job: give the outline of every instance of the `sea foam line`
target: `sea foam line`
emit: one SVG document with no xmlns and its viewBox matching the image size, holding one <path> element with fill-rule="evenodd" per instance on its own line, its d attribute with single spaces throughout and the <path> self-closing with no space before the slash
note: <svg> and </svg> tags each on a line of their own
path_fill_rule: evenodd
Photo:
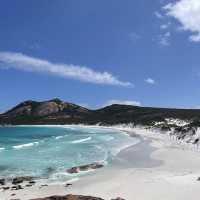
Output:
<svg viewBox="0 0 200 200">
<path fill-rule="evenodd" d="M 72 141 L 71 143 L 73 144 L 82 143 L 86 141 L 88 141 L 92 139 L 91 137 L 87 137 L 87 138 L 76 140 Z"/>
<path fill-rule="evenodd" d="M 20 149 L 30 147 L 36 145 L 40 144 L 38 143 L 40 142 L 32 142 L 34 143 L 30 143 L 19 145 L 13 146 L 14 149 Z"/>
<path fill-rule="evenodd" d="M 67 134 L 66 135 L 58 136 L 53 136 L 56 140 L 61 139 L 65 137 L 66 137 L 70 136 Z"/>
<path fill-rule="evenodd" d="M 56 136 L 55 139 L 57 140 L 63 138 L 65 136 Z"/>
</svg>

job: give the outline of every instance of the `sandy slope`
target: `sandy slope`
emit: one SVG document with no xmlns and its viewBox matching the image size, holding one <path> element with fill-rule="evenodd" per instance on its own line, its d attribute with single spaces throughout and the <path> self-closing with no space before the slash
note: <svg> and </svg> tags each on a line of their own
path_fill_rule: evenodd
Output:
<svg viewBox="0 0 200 200">
<path fill-rule="evenodd" d="M 106 167 L 95 172 L 89 176 L 85 176 L 78 181 L 74 182 L 72 186 L 67 188 L 61 185 L 53 185 L 46 187 L 40 188 L 37 186 L 14 192 L 7 191 L 5 192 L 0 192 L 0 199 L 3 200 L 20 198 L 22 200 L 38 197 L 48 196 L 55 194 L 63 195 L 68 193 L 98 196 L 106 199 L 110 199 L 115 197 L 120 196 L 128 200 L 188 200 L 188 199 L 195 200 L 200 196 L 200 182 L 197 181 L 198 176 L 200 176 L 200 152 L 193 151 L 180 147 L 166 136 L 160 135 L 140 129 L 134 129 L 134 131 L 142 137 L 141 143 L 126 149 L 119 153 L 117 159 L 113 161 L 114 165 L 111 167 Z M 10 197 L 11 193 L 16 193 L 16 196 Z"/>
</svg>

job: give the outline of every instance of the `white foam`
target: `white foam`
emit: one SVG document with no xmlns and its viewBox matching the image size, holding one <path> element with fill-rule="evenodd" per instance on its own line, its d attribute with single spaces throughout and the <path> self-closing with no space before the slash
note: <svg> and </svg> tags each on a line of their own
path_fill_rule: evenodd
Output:
<svg viewBox="0 0 200 200">
<path fill-rule="evenodd" d="M 63 138 L 65 136 L 58 136 L 54 138 L 57 140 Z"/>
<path fill-rule="evenodd" d="M 6 149 L 2 147 L 1 148 L 0 146 L 0 151 L 2 151 Z"/>
<path fill-rule="evenodd" d="M 86 141 L 88 141 L 92 139 L 91 137 L 87 137 L 87 138 L 76 140 L 72 141 L 71 143 L 73 144 L 82 143 Z"/>
<path fill-rule="evenodd" d="M 40 142 L 32 142 L 34 143 L 30 143 L 19 145 L 13 146 L 14 149 L 20 149 L 30 147 L 36 145 L 40 144 L 38 143 Z"/>
<path fill-rule="evenodd" d="M 128 148 L 139 143 L 140 141 L 140 139 L 137 139 L 135 138 L 134 142 L 133 142 L 126 144 L 123 145 L 117 148 L 113 148 L 111 151 L 112 155 L 117 156 L 117 154 L 118 154 L 123 150 Z"/>
</svg>

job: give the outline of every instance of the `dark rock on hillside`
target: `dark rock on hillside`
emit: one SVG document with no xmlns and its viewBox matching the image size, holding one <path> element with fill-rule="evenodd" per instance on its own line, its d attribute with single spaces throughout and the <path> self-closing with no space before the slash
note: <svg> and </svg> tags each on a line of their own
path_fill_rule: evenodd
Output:
<svg viewBox="0 0 200 200">
<path fill-rule="evenodd" d="M 31 199 L 34 200 L 104 200 L 104 199 L 96 197 L 87 196 L 77 195 L 73 195 L 69 194 L 71 195 L 61 196 L 54 196 L 43 198 Z"/>
</svg>

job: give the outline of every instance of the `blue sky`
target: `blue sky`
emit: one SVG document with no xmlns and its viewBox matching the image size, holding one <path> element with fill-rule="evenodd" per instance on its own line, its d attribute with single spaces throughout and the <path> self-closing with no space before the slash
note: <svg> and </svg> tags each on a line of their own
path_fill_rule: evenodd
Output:
<svg viewBox="0 0 200 200">
<path fill-rule="evenodd" d="M 156 0 L 152 1 L 142 0 L 100 0 L 64 0 L 52 1 L 44 0 L 40 1 L 30 0 L 2 0 L 0 8 L 0 91 L 0 112 L 4 111 L 22 101 L 30 99 L 37 100 L 46 100 L 57 97 L 67 101 L 95 108 L 114 103 L 135 104 L 145 106 L 194 108 L 200 106 L 200 55 L 200 0 Z"/>
</svg>

